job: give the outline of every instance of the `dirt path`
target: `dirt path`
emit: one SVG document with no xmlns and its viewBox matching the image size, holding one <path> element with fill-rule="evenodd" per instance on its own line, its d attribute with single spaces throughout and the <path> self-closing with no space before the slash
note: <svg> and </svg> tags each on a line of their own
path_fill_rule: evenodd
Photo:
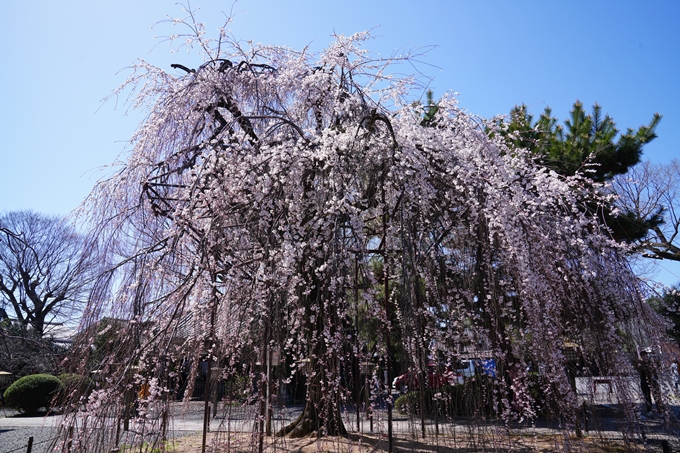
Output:
<svg viewBox="0 0 680 453">
<path fill-rule="evenodd" d="M 499 452 L 547 452 L 563 451 L 565 440 L 576 451 L 598 453 L 608 453 L 644 450 L 643 445 L 626 447 L 623 442 L 591 436 L 581 440 L 546 435 L 526 436 L 459 435 L 455 438 L 448 436 L 424 439 L 399 439 L 394 441 L 394 452 L 425 453 L 467 453 L 492 451 Z M 376 435 L 353 435 L 345 438 L 340 437 L 292 439 L 281 439 L 265 438 L 263 452 L 268 453 L 373 453 L 388 450 L 387 439 Z M 227 437 L 225 432 L 223 436 L 212 434 L 208 438 L 206 452 L 215 453 L 231 452 L 236 453 L 253 453 L 258 451 L 258 439 L 247 433 L 232 433 Z M 202 435 L 196 435 L 178 439 L 171 448 L 172 453 L 201 453 Z"/>
</svg>

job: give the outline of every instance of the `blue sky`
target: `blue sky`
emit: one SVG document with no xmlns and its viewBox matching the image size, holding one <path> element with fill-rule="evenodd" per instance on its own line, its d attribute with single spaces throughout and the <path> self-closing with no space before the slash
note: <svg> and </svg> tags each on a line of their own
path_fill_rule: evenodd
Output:
<svg viewBox="0 0 680 453">
<path fill-rule="evenodd" d="M 514 104 L 525 103 L 537 114 L 549 105 L 557 117 L 564 120 L 576 98 L 589 107 L 597 101 L 622 129 L 648 123 L 655 111 L 665 115 L 658 129 L 659 138 L 645 148 L 645 159 L 665 163 L 679 154 L 680 131 L 680 1 L 654 1 L 433 1 L 363 0 L 243 0 L 237 1 L 193 0 L 191 4 L 211 32 L 223 23 L 224 13 L 237 13 L 229 28 L 238 39 L 301 48 L 323 49 L 331 40 L 331 35 L 370 30 L 375 37 L 366 47 L 384 56 L 412 48 L 435 45 L 417 68 L 433 80 L 431 86 L 437 96 L 448 90 L 457 91 L 462 107 L 484 117 L 508 112 Z M 1 54 L 0 65 L 0 133 L 2 137 L 2 160 L 0 164 L 0 212 L 24 209 L 64 215 L 76 207 L 90 191 L 104 166 L 114 161 L 144 115 L 129 111 L 123 100 L 101 104 L 101 100 L 126 79 L 124 68 L 140 57 L 170 71 L 170 63 L 198 64 L 199 58 L 181 51 L 172 55 L 167 44 L 153 38 L 178 32 L 170 23 L 157 23 L 168 16 L 183 17 L 181 7 L 171 0 L 21 0 L 3 4 L 5 21 L 0 31 Z M 657 277 L 668 284 L 680 280 L 680 271 L 669 270 Z"/>
</svg>

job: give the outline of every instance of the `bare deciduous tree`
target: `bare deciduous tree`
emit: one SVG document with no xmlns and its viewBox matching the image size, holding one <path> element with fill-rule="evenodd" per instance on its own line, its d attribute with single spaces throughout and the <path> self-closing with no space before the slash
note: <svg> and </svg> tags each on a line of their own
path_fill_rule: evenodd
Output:
<svg viewBox="0 0 680 453">
<path fill-rule="evenodd" d="M 628 222 L 652 225 L 645 236 L 633 242 L 636 251 L 649 258 L 680 261 L 680 208 L 680 161 L 674 160 L 667 164 L 657 164 L 647 161 L 631 168 L 628 173 L 619 176 L 613 181 L 612 188 L 614 193 L 618 195 L 617 206 L 620 212 L 619 217 Z"/>
<path fill-rule="evenodd" d="M 51 327 L 69 321 L 73 325 L 83 307 L 99 266 L 95 254 L 88 248 L 83 236 L 61 218 L 25 211 L 4 213 L 0 218 L 0 307 L 10 314 L 23 326 L 30 326 L 40 338 L 49 332 Z"/>
</svg>

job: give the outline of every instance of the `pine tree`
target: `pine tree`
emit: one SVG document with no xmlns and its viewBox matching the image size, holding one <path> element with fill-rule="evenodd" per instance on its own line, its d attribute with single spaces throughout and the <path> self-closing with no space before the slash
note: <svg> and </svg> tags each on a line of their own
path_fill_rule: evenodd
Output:
<svg viewBox="0 0 680 453">
<path fill-rule="evenodd" d="M 515 106 L 510 113 L 510 120 L 506 125 L 505 135 L 515 147 L 527 149 L 534 155 L 537 162 L 563 176 L 572 176 L 578 173 L 584 174 L 596 184 L 608 182 L 618 175 L 624 174 L 633 166 L 640 162 L 644 146 L 657 137 L 655 131 L 662 117 L 656 112 L 648 125 L 639 126 L 637 130 L 629 128 L 621 135 L 610 115 L 603 115 L 601 106 L 594 104 L 591 114 L 587 114 L 581 102 L 577 100 L 572 107 L 569 119 L 565 120 L 563 125 L 558 124 L 559 120 L 552 116 L 552 111 L 548 106 L 535 122 L 525 105 Z M 589 208 L 594 216 L 601 218 L 610 229 L 614 238 L 620 241 L 634 241 L 643 238 L 649 229 L 660 224 L 663 220 L 660 212 L 653 216 L 642 219 L 629 211 L 612 215 L 612 204 L 598 207 L 588 202 Z"/>
</svg>

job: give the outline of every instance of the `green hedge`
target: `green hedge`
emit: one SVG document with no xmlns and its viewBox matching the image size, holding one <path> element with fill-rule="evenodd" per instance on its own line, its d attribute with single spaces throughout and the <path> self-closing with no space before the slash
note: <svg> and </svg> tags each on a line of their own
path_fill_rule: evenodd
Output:
<svg viewBox="0 0 680 453">
<path fill-rule="evenodd" d="M 62 384 L 62 388 L 58 400 L 58 404 L 79 403 L 83 398 L 87 398 L 94 388 L 94 382 L 89 377 L 73 373 L 62 373 L 58 377 Z"/>
<path fill-rule="evenodd" d="M 30 415 L 36 414 L 40 408 L 45 408 L 49 410 L 52 398 L 63 389 L 62 383 L 57 377 L 46 374 L 36 374 L 23 377 L 16 381 L 5 391 L 4 396 L 6 406 L 20 410 L 24 413 Z"/>
<path fill-rule="evenodd" d="M 423 396 L 425 409 L 424 413 L 428 416 L 434 416 L 436 407 L 440 416 L 490 417 L 495 414 L 494 403 L 494 397 L 498 402 L 499 394 L 494 395 L 495 380 L 485 375 L 477 375 L 466 380 L 464 384 L 443 387 L 436 390 L 426 389 Z M 532 372 L 527 375 L 526 388 L 532 401 L 532 408 L 538 416 L 548 417 L 560 413 L 554 401 L 546 396 L 546 381 L 538 373 Z M 394 404 L 395 410 L 402 414 L 411 416 L 420 414 L 421 396 L 419 391 L 411 391 L 398 397 Z"/>
<path fill-rule="evenodd" d="M 493 412 L 493 379 L 482 374 L 466 380 L 464 384 L 454 385 L 448 385 L 436 390 L 426 389 L 423 396 L 425 409 L 424 413 L 429 416 L 435 415 L 435 406 L 440 416 L 476 416 L 489 417 Z M 394 405 L 395 409 L 401 414 L 410 415 L 420 414 L 421 396 L 420 391 L 412 391 L 398 397 Z"/>
</svg>

